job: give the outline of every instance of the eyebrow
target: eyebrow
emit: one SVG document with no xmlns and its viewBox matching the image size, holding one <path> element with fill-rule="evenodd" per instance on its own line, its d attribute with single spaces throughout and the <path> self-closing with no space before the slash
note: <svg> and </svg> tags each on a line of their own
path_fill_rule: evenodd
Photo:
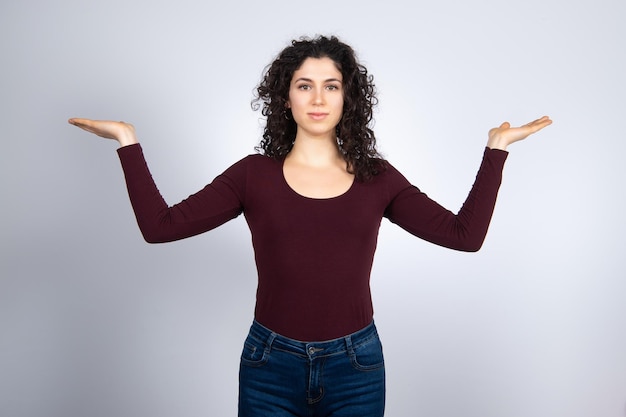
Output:
<svg viewBox="0 0 626 417">
<path fill-rule="evenodd" d="M 302 81 L 305 82 L 313 82 L 313 80 L 309 78 L 304 77 L 300 77 L 294 81 L 294 83 Z M 342 83 L 342 80 L 335 78 L 331 78 L 324 80 L 325 83 L 330 82 L 337 82 Z"/>
</svg>

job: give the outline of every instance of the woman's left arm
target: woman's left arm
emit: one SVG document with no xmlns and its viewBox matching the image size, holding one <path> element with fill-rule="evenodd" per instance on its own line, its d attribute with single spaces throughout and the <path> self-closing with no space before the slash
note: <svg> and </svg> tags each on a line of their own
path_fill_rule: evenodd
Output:
<svg viewBox="0 0 626 417">
<path fill-rule="evenodd" d="M 506 147 L 512 143 L 521 140 L 551 124 L 551 120 L 545 116 L 523 126 L 512 128 L 508 122 L 503 123 L 498 127 L 490 130 L 488 143 L 475 181 L 462 207 L 456 214 L 438 204 L 417 188 L 413 186 L 399 173 L 392 175 L 395 191 L 391 202 L 385 211 L 385 215 L 389 220 L 415 235 L 430 242 L 453 249 L 464 251 L 478 251 L 483 244 L 493 212 L 502 177 L 502 170 L 508 154 Z"/>
</svg>

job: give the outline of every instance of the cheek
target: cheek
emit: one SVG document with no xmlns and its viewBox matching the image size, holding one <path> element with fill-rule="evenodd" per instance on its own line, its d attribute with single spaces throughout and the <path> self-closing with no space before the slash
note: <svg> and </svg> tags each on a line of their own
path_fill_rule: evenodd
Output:
<svg viewBox="0 0 626 417">
<path fill-rule="evenodd" d="M 302 98 L 297 95 L 290 95 L 287 102 L 288 106 L 293 109 L 297 109 L 302 106 Z"/>
<path fill-rule="evenodd" d="M 344 102 L 343 98 L 339 98 L 335 104 L 336 108 L 337 108 L 343 113 L 344 106 Z"/>
</svg>

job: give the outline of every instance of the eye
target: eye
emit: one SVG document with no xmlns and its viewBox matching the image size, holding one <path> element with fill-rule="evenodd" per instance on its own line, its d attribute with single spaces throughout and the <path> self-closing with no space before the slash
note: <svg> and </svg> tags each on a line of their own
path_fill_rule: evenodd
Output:
<svg viewBox="0 0 626 417">
<path fill-rule="evenodd" d="M 340 86 L 333 84 L 331 84 L 326 86 L 327 90 L 333 91 L 337 91 L 340 90 Z"/>
<path fill-rule="evenodd" d="M 307 84 L 302 84 L 297 86 L 297 89 L 307 91 L 305 90 L 310 90 L 311 88 L 311 86 Z"/>
</svg>

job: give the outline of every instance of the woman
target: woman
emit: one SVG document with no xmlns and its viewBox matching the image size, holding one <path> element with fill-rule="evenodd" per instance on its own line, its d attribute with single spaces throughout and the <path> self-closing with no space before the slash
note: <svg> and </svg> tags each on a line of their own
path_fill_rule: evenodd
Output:
<svg viewBox="0 0 626 417">
<path fill-rule="evenodd" d="M 506 122 L 490 130 L 484 156 L 474 184 L 461 210 L 455 215 L 428 198 L 378 154 L 370 124 L 376 99 L 372 77 L 357 61 L 353 50 L 335 37 L 295 40 L 272 62 L 257 90 L 256 103 L 267 119 L 259 154 L 247 156 L 226 170 L 202 190 L 169 208 L 154 185 L 132 125 L 122 122 L 70 119 L 70 123 L 103 137 L 116 139 L 131 201 L 141 230 L 147 242 L 171 241 L 202 233 L 244 213 L 251 230 L 259 279 L 254 321 L 244 345 L 240 367 L 239 416 L 382 416 L 384 411 L 385 383 L 382 349 L 373 320 L 369 280 L 380 222 L 383 216 L 415 235 L 439 245 L 463 251 L 478 251 L 485 237 L 495 203 L 508 146 L 551 124 L 548 116 L 514 129 Z"/>
</svg>

